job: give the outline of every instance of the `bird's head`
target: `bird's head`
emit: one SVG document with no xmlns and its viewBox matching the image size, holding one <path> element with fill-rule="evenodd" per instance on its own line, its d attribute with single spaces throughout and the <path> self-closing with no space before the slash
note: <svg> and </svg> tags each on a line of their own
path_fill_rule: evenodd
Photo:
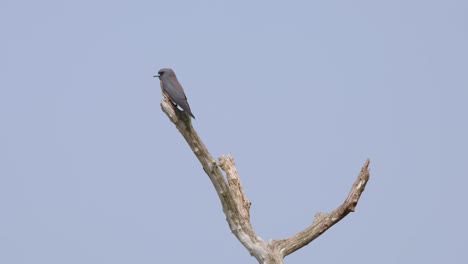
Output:
<svg viewBox="0 0 468 264">
<path fill-rule="evenodd" d="M 163 77 L 173 76 L 175 75 L 174 71 L 172 69 L 168 68 L 163 68 L 159 70 L 157 75 L 152 76 L 154 77 L 158 77 L 160 79 L 165 78 Z"/>
</svg>

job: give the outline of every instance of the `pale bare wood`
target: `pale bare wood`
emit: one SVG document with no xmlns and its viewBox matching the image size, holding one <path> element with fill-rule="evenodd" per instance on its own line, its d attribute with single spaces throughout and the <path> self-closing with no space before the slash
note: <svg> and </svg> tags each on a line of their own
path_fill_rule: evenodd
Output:
<svg viewBox="0 0 468 264">
<path fill-rule="evenodd" d="M 191 124 L 191 118 L 176 107 L 166 98 L 161 101 L 162 109 L 173 123 L 185 139 L 200 162 L 205 172 L 211 180 L 221 202 L 227 221 L 232 232 L 243 245 L 260 263 L 264 263 L 269 257 L 267 245 L 260 237 L 256 236 L 251 224 L 249 214 L 250 202 L 245 198 L 235 166 L 232 158 L 228 156 L 219 157 L 219 162 L 216 162 L 208 151 Z M 222 167 L 227 176 L 227 181 L 220 169 Z"/>
<path fill-rule="evenodd" d="M 262 264 L 282 264 L 284 257 L 290 254 L 308 244 L 346 216 L 349 212 L 353 212 L 366 185 L 369 179 L 369 160 L 366 161 L 347 198 L 342 205 L 329 214 L 320 213 L 316 215 L 312 225 L 295 235 L 287 239 L 273 240 L 267 243 L 258 236 L 254 232 L 250 219 L 250 202 L 245 196 L 235 164 L 234 160 L 230 155 L 221 156 L 216 163 L 211 155 L 191 124 L 191 118 L 172 104 L 166 97 L 161 102 L 161 107 L 163 111 L 175 125 L 186 141 L 202 165 L 203 169 L 210 179 L 215 189 L 222 204 L 223 210 L 230 228 L 233 233 L 249 252 L 253 256 Z M 223 175 L 223 170 L 226 176 Z"/>
<path fill-rule="evenodd" d="M 270 242 L 274 248 L 278 248 L 283 256 L 284 257 L 305 246 L 311 242 L 326 231 L 332 226 L 338 222 L 351 212 L 354 212 L 359 199 L 365 188 L 370 176 L 368 168 L 371 161 L 367 160 L 363 166 L 357 178 L 354 183 L 348 196 L 342 205 L 330 213 L 317 213 L 313 222 L 310 226 L 297 234 L 287 239 L 279 240 L 274 240 Z"/>
</svg>

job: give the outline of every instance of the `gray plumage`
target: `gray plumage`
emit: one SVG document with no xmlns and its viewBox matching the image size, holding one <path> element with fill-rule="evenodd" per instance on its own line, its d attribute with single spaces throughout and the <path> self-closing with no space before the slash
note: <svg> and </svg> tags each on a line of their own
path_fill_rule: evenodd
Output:
<svg viewBox="0 0 468 264">
<path fill-rule="evenodd" d="M 160 81 L 161 88 L 163 92 L 174 104 L 179 106 L 188 114 L 195 119 L 194 115 L 192 113 L 185 94 L 183 89 L 176 76 L 173 70 L 169 68 L 163 68 L 158 71 L 158 75 L 153 76 L 158 77 Z"/>
</svg>

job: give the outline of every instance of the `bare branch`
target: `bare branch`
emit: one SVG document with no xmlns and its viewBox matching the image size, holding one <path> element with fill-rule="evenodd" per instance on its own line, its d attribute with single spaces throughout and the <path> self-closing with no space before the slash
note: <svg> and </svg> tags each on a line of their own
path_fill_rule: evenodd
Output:
<svg viewBox="0 0 468 264">
<path fill-rule="evenodd" d="M 235 166 L 234 160 L 231 156 L 227 155 L 219 158 L 219 165 L 226 174 L 230 191 L 234 198 L 237 202 L 238 210 L 242 218 L 248 221 L 248 224 L 250 224 L 250 209 L 251 203 L 246 197 L 243 190 L 237 170 Z"/>
<path fill-rule="evenodd" d="M 369 179 L 369 160 L 366 161 L 347 198 L 342 205 L 329 214 L 320 213 L 316 215 L 312 225 L 290 238 L 281 240 L 274 240 L 266 244 L 254 231 L 250 219 L 250 202 L 245 196 L 233 158 L 228 155 L 220 157 L 218 162 L 215 161 L 198 135 L 192 126 L 190 117 L 176 107 L 165 97 L 161 102 L 162 109 L 174 124 L 185 139 L 196 156 L 202 165 L 204 170 L 210 179 L 217 193 L 222 205 L 227 221 L 232 232 L 250 253 L 253 256 L 262 264 L 283 264 L 283 258 L 309 243 L 322 234 L 332 226 L 343 218 L 350 212 L 354 211 L 358 201 Z M 226 178 L 221 172 L 225 172 Z"/>
<path fill-rule="evenodd" d="M 166 98 L 161 101 L 162 109 L 174 124 L 185 139 L 196 156 L 202 165 L 204 170 L 212 182 L 220 199 L 228 223 L 231 230 L 238 239 L 246 248 L 260 263 L 264 263 L 269 257 L 266 243 L 259 237 L 255 233 L 250 222 L 250 212 L 249 214 L 250 203 L 245 196 L 241 186 L 240 180 L 235 167 L 233 158 L 229 156 L 224 156 L 219 158 L 219 164 L 214 160 L 192 126 L 190 117 L 175 107 Z M 227 177 L 227 182 L 220 169 L 224 170 Z"/>
<path fill-rule="evenodd" d="M 311 226 L 307 227 L 306 229 L 287 239 L 272 241 L 270 246 L 279 249 L 284 257 L 307 245 L 326 231 L 332 226 L 338 222 L 351 212 L 355 212 L 354 211 L 361 195 L 362 194 L 369 179 L 370 175 L 368 168 L 371 161 L 367 160 L 363 166 L 357 178 L 354 183 L 348 196 L 342 205 L 329 214 L 321 213 L 316 214 L 315 218 Z"/>
</svg>

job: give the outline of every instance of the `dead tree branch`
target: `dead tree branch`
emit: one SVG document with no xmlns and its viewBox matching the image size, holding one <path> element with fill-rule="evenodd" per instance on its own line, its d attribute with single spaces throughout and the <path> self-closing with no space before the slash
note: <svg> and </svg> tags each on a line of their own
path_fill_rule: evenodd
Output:
<svg viewBox="0 0 468 264">
<path fill-rule="evenodd" d="M 185 139 L 196 156 L 202 165 L 204 170 L 210 179 L 215 189 L 222 204 L 223 210 L 230 228 L 233 233 L 249 252 L 253 256 L 262 264 L 278 264 L 283 263 L 283 258 L 308 244 L 346 216 L 348 213 L 353 212 L 366 185 L 369 179 L 369 160 L 366 161 L 348 196 L 343 204 L 329 214 L 321 213 L 317 214 L 312 224 L 301 232 L 287 239 L 273 240 L 267 243 L 260 238 L 254 231 L 250 221 L 250 202 L 245 196 L 233 158 L 229 155 L 220 157 L 216 162 L 192 126 L 190 118 L 184 113 L 175 107 L 165 98 L 161 102 L 161 106 L 163 111 L 175 125 Z"/>
</svg>

